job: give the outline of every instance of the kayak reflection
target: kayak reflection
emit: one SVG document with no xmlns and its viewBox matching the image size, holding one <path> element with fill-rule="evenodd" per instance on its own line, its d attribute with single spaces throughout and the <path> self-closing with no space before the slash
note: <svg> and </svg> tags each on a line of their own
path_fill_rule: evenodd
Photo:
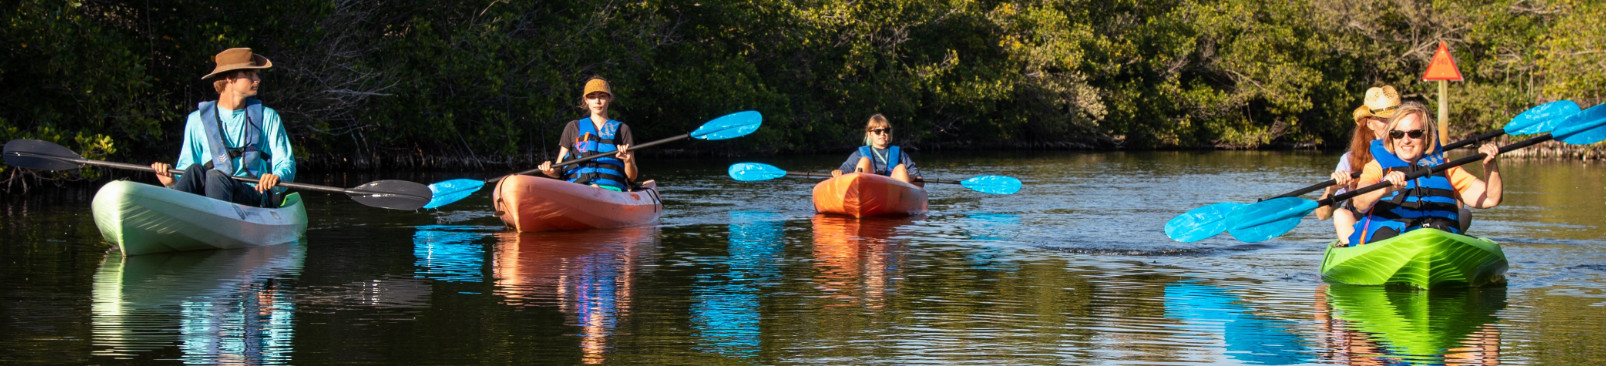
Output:
<svg viewBox="0 0 1606 366">
<path fill-rule="evenodd" d="M 835 301 L 826 303 L 825 307 L 861 306 L 873 309 L 882 309 L 889 291 L 895 291 L 900 275 L 905 252 L 902 248 L 905 242 L 894 238 L 896 228 L 913 222 L 913 218 L 858 219 L 819 214 L 812 217 L 814 266 L 816 270 L 815 286 L 827 298 Z"/>
<path fill-rule="evenodd" d="M 693 288 L 693 303 L 691 309 L 692 325 L 698 340 L 696 347 L 701 351 L 737 358 L 755 357 L 760 351 L 760 311 L 761 289 L 779 285 L 781 278 L 778 261 L 784 257 L 784 216 L 778 213 L 754 211 L 730 211 L 728 258 L 723 264 L 727 269 L 722 272 L 717 270 L 702 272 L 697 275 Z"/>
<path fill-rule="evenodd" d="M 579 327 L 581 362 L 587 364 L 605 364 L 611 334 L 630 313 L 635 284 L 642 268 L 656 252 L 659 239 L 658 228 L 652 226 L 596 230 L 522 233 L 504 232 L 495 234 L 499 242 L 492 257 L 495 294 L 501 297 L 504 304 L 514 306 L 554 307 L 567 316 L 563 325 Z"/>
<path fill-rule="evenodd" d="M 1230 358 L 1253 364 L 1267 364 L 1280 365 L 1310 362 L 1311 356 L 1303 343 L 1292 331 L 1295 321 L 1269 318 L 1252 313 L 1243 300 L 1226 289 L 1189 282 L 1167 284 L 1165 291 L 1165 317 L 1184 321 L 1189 329 L 1217 331 L 1221 332 L 1226 356 Z"/>
<path fill-rule="evenodd" d="M 1322 331 L 1325 347 L 1324 358 L 1361 364 L 1424 363 L 1467 363 L 1498 364 L 1500 353 L 1499 329 L 1494 324 L 1498 319 L 1494 314 L 1506 307 L 1506 287 L 1420 291 L 1373 286 L 1323 285 L 1316 293 L 1316 319 Z"/>
<path fill-rule="evenodd" d="M 213 364 L 287 364 L 293 349 L 295 303 L 293 287 L 279 284 L 300 275 L 305 257 L 304 245 L 294 244 L 243 249 L 156 254 L 126 257 L 114 252 L 108 255 L 94 276 L 91 311 L 93 320 L 95 355 L 123 359 L 171 358 L 170 348 L 176 347 L 184 363 Z"/>
</svg>

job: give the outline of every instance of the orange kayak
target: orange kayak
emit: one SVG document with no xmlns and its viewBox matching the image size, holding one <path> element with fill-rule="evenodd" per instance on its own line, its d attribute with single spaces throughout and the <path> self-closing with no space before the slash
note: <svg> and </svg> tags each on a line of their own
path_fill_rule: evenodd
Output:
<svg viewBox="0 0 1606 366">
<path fill-rule="evenodd" d="M 548 178 L 522 175 L 514 175 L 501 179 L 493 193 L 493 201 L 497 216 L 507 225 L 521 232 L 627 227 L 655 222 L 658 218 L 662 208 L 655 182 L 647 180 L 638 191 L 620 192 Z"/>
<path fill-rule="evenodd" d="M 921 187 L 899 181 L 885 176 L 861 173 L 850 173 L 823 181 L 813 188 L 813 202 L 818 213 L 846 215 L 857 217 L 888 216 L 909 216 L 925 214 L 927 210 L 927 194 Z"/>
</svg>

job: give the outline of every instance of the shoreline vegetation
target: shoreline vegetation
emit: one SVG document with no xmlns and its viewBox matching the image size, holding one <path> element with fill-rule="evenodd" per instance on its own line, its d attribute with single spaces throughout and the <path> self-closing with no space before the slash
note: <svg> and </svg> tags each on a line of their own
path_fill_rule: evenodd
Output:
<svg viewBox="0 0 1606 366">
<path fill-rule="evenodd" d="M 1449 83 L 1450 132 L 1467 135 L 1496 128 L 1527 108 L 1565 98 L 1586 108 L 1605 101 L 1606 7 L 1569 0 L 1466 2 L 1369 0 L 1266 3 L 1248 0 L 825 1 L 661 2 L 333 1 L 222 2 L 71 0 L 21 0 L 0 13 L 0 140 L 28 138 L 54 142 L 96 160 L 139 162 L 173 159 L 185 114 L 216 95 L 200 77 L 212 68 L 209 56 L 228 47 L 249 47 L 275 61 L 263 75 L 261 99 L 281 113 L 303 167 L 316 170 L 408 168 L 470 170 L 529 166 L 557 149 L 552 145 L 565 122 L 581 117 L 579 86 L 592 75 L 609 78 L 618 97 L 614 114 L 645 139 L 683 133 L 711 118 L 748 109 L 764 113 L 764 128 L 739 140 L 671 145 L 653 155 L 756 156 L 836 151 L 859 144 L 857 129 L 870 114 L 884 113 L 899 127 L 897 143 L 925 150 L 1105 150 L 1338 149 L 1350 139 L 1351 113 L 1368 87 L 1386 84 L 1436 107 L 1437 85 L 1420 79 L 1440 41 L 1447 42 L 1465 81 Z M 1537 158 L 1599 160 L 1603 148 L 1551 146 L 1516 155 Z M 0 166 L 0 181 L 17 175 L 14 168 Z"/>
</svg>

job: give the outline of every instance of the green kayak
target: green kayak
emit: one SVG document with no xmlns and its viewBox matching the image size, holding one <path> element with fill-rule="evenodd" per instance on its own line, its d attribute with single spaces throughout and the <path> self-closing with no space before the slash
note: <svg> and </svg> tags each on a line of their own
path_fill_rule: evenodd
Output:
<svg viewBox="0 0 1606 366">
<path fill-rule="evenodd" d="M 1504 283 L 1508 262 L 1499 245 L 1491 240 L 1466 236 L 1428 228 L 1411 231 L 1396 237 L 1373 243 L 1349 247 L 1328 246 L 1321 267 L 1321 275 L 1326 282 L 1355 285 L 1403 285 L 1421 289 L 1453 287 L 1475 287 Z"/>
<path fill-rule="evenodd" d="M 92 215 L 97 226 L 106 240 L 119 247 L 124 256 L 196 250 L 245 248 L 284 244 L 296 242 L 307 230 L 307 215 L 298 192 L 286 196 L 280 208 L 268 209 L 230 203 L 162 187 L 126 181 L 114 181 L 102 187 L 92 200 Z"/>
</svg>

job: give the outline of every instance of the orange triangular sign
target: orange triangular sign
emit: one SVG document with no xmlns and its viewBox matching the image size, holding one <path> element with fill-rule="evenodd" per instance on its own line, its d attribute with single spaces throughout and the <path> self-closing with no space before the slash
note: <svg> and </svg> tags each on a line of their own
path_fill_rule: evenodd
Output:
<svg viewBox="0 0 1606 366">
<path fill-rule="evenodd" d="M 1437 50 L 1426 72 L 1423 77 L 1423 81 L 1437 81 L 1441 80 L 1452 81 L 1462 81 L 1463 78 L 1448 50 L 1446 43 L 1441 41 Z"/>
</svg>

